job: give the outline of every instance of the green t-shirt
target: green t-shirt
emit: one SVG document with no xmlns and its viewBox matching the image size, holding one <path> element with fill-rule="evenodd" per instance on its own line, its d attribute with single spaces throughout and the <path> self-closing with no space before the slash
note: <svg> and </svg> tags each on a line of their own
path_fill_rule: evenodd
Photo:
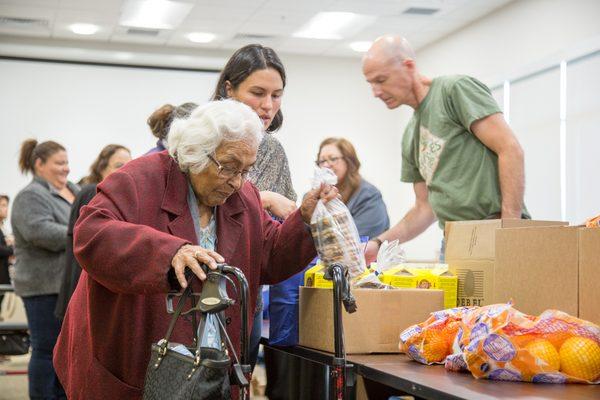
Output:
<svg viewBox="0 0 600 400">
<path fill-rule="evenodd" d="M 493 114 L 501 112 L 488 87 L 476 79 L 466 76 L 457 75 L 433 78 L 429 91 L 415 112 L 406 128 L 402 143 L 402 169 L 401 180 L 405 182 L 425 182 L 428 189 L 428 200 L 443 230 L 446 221 L 485 219 L 501 212 L 501 195 L 498 171 L 497 155 L 483 144 L 470 130 L 471 123 Z"/>
</svg>

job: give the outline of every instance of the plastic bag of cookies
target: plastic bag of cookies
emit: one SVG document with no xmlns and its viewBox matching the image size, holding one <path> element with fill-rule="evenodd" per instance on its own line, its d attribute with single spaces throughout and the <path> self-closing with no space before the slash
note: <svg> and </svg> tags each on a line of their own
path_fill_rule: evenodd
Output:
<svg viewBox="0 0 600 400">
<path fill-rule="evenodd" d="M 366 270 L 366 266 L 363 251 L 358 232 L 353 219 L 346 205 L 340 199 L 335 199 L 325 204 L 319 200 L 311 219 L 311 230 L 320 259 L 326 265 L 339 263 L 346 267 L 350 280 L 360 275 Z M 326 168 L 315 168 L 312 184 L 314 189 L 325 183 L 333 185 L 337 183 L 337 178 L 333 172 Z"/>
</svg>

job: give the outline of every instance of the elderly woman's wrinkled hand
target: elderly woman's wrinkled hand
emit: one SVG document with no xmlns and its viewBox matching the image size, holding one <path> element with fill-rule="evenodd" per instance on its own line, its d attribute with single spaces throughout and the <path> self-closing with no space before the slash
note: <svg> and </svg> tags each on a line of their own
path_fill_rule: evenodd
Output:
<svg viewBox="0 0 600 400">
<path fill-rule="evenodd" d="M 326 203 L 336 198 L 340 195 L 338 190 L 335 186 L 326 184 L 322 184 L 319 188 L 309 191 L 305 196 L 302 203 L 300 209 L 303 219 L 305 223 L 310 224 L 311 218 L 313 214 L 318 201 L 322 200 Z"/>
<path fill-rule="evenodd" d="M 185 276 L 185 267 L 189 268 L 199 279 L 203 281 L 206 279 L 206 275 L 200 266 L 201 263 L 207 265 L 210 269 L 215 270 L 217 267 L 217 263 L 221 263 L 224 262 L 224 258 L 219 254 L 213 251 L 208 250 L 199 246 L 189 245 L 185 245 L 180 248 L 171 261 L 171 265 L 175 272 L 178 281 L 182 288 L 187 288 L 187 282 Z"/>
</svg>

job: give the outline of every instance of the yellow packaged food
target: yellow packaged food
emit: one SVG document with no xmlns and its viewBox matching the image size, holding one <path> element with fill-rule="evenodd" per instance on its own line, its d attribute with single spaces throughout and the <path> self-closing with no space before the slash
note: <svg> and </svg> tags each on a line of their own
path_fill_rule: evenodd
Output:
<svg viewBox="0 0 600 400">
<path fill-rule="evenodd" d="M 395 267 L 385 271 L 378 277 L 382 282 L 394 287 L 405 288 L 439 289 L 444 291 L 444 307 L 448 309 L 457 306 L 457 295 L 458 281 L 457 277 L 450 272 L 447 264 L 435 263 L 402 263 Z"/>
<path fill-rule="evenodd" d="M 305 272 L 304 279 L 304 286 L 308 287 L 325 288 L 333 288 L 333 281 L 324 279 L 324 274 L 326 269 L 325 265 L 322 264 L 320 260 L 319 260 L 316 265 L 312 267 Z"/>
</svg>

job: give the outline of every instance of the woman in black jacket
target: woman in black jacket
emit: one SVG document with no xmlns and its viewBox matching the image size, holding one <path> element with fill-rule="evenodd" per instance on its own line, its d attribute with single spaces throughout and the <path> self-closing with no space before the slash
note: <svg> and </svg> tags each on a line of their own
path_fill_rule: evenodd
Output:
<svg viewBox="0 0 600 400">
<path fill-rule="evenodd" d="M 105 177 L 131 160 L 131 155 L 129 149 L 120 145 L 113 144 L 105 146 L 90 168 L 90 175 L 80 181 L 83 185 L 75 199 L 72 206 L 67 233 L 66 258 L 64 275 L 55 310 L 55 316 L 62 320 L 64 317 L 68 303 L 77 285 L 81 271 L 81 268 L 74 256 L 73 251 L 73 230 L 76 222 L 80 214 L 80 209 L 89 203 L 96 193 L 96 187 Z"/>
</svg>

